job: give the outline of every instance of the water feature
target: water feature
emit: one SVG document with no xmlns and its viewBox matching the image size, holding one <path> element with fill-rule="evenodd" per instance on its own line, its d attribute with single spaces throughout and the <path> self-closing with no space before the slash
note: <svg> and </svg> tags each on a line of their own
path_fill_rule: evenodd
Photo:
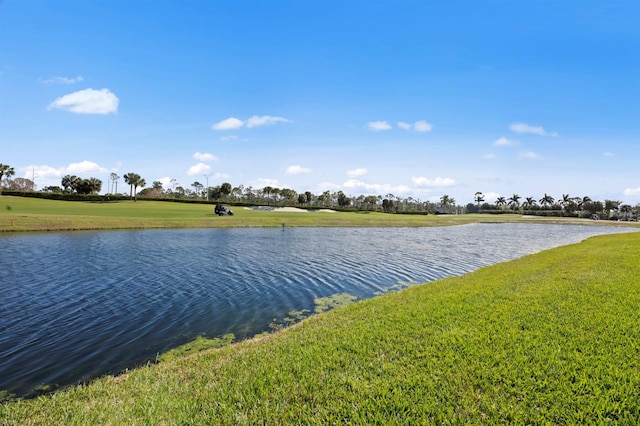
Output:
<svg viewBox="0 0 640 426">
<path fill-rule="evenodd" d="M 10 235 L 0 236 L 0 388 L 19 395 L 26 395 L 39 385 L 54 384 L 61 386 L 80 383 L 104 374 L 114 374 L 155 359 L 158 354 L 201 335 L 214 337 L 233 332 L 239 338 L 249 337 L 267 329 L 272 319 L 282 319 L 290 310 L 313 309 L 314 299 L 345 292 L 365 299 L 400 282 L 425 282 L 448 276 L 463 274 L 482 267 L 561 245 L 579 241 L 593 235 L 627 231 L 608 227 L 511 224 L 475 224 L 462 226 L 434 228 L 298 228 L 214 229 L 93 232 Z"/>
</svg>

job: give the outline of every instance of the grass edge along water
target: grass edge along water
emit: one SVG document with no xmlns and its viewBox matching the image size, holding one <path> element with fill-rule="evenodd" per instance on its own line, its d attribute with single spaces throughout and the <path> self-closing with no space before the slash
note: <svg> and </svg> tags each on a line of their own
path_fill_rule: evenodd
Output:
<svg viewBox="0 0 640 426">
<path fill-rule="evenodd" d="M 449 278 L 395 292 L 313 316 L 279 332 L 216 349 L 202 351 L 133 370 L 118 377 L 102 377 L 89 384 L 29 400 L 0 405 L 0 424 L 315 424 L 338 423 L 371 424 L 444 423 L 637 423 L 640 418 L 640 371 L 638 364 L 640 353 L 640 232 L 593 237 L 579 244 L 557 248 L 485 268 L 461 277 Z"/>
</svg>

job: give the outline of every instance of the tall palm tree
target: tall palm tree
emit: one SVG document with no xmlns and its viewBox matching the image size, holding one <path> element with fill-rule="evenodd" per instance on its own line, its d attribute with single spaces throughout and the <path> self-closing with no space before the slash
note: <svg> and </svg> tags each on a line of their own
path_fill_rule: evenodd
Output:
<svg viewBox="0 0 640 426">
<path fill-rule="evenodd" d="M 15 175 L 15 171 L 13 167 L 0 163 L 0 196 L 2 193 L 2 180 L 4 177 L 8 178 L 14 175 Z"/>
<path fill-rule="evenodd" d="M 92 194 L 96 194 L 100 192 L 102 188 L 102 181 L 94 177 L 92 177 L 87 180 L 88 184 L 89 187 Z"/>
<path fill-rule="evenodd" d="M 526 197 L 525 200 L 526 201 L 522 203 L 522 207 L 525 209 L 528 209 L 536 205 L 537 202 L 536 201 L 533 197 Z"/>
<path fill-rule="evenodd" d="M 568 195 L 570 194 L 564 194 L 563 193 L 562 198 L 559 202 L 559 203 L 563 208 L 563 210 L 567 206 L 572 202 L 572 198 Z"/>
<path fill-rule="evenodd" d="M 497 207 L 501 207 L 506 205 L 507 203 L 506 198 L 502 196 L 499 197 L 498 196 L 495 203 Z"/>
<path fill-rule="evenodd" d="M 520 203 L 519 201 L 521 197 L 517 194 L 513 193 L 512 197 L 508 198 L 508 203 L 510 207 L 514 210 L 518 209 L 520 207 Z"/>
<path fill-rule="evenodd" d="M 555 201 L 553 197 L 545 193 L 543 197 L 539 200 L 541 205 L 546 208 L 547 207 L 552 204 Z"/>
<path fill-rule="evenodd" d="M 139 175 L 135 173 L 131 172 L 124 175 L 124 179 L 126 183 L 130 185 L 130 198 L 134 200 L 134 202 L 137 201 L 137 186 L 143 187 L 146 185 L 146 181 Z"/>
<path fill-rule="evenodd" d="M 475 199 L 476 203 L 477 201 L 478 209 L 480 209 L 480 203 L 484 201 L 484 194 L 481 192 L 479 191 L 474 194 Z"/>
</svg>

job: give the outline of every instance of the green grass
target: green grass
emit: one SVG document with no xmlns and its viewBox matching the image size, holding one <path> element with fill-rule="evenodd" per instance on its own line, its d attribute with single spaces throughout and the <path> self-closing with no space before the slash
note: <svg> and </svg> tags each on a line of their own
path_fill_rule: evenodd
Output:
<svg viewBox="0 0 640 426">
<path fill-rule="evenodd" d="M 398 291 L 316 315 L 280 332 L 217 349 L 196 351 L 114 377 L 105 377 L 88 384 L 31 400 L 0 405 L 0 424 L 128 424 L 516 424 L 639 424 L 640 412 L 640 232 L 596 237 L 579 244 L 558 248 L 486 268 L 476 272 Z"/>
<path fill-rule="evenodd" d="M 240 227 L 279 227 L 283 222 L 288 226 L 322 226 L 333 227 L 337 226 L 350 227 L 357 226 L 402 227 L 454 225 L 477 222 L 523 222 L 601 224 L 606 223 L 582 219 L 554 218 L 524 218 L 520 215 L 447 215 L 443 216 L 429 215 L 405 215 L 377 213 L 364 214 L 351 212 L 287 212 L 250 210 L 242 207 L 234 207 L 234 216 L 217 216 L 213 214 L 214 205 L 147 201 L 133 202 L 129 201 L 102 203 L 52 200 L 7 196 L 0 196 L 0 232 L 126 229 L 181 228 Z M 609 225 L 640 226 L 639 224 L 605 222 Z"/>
</svg>

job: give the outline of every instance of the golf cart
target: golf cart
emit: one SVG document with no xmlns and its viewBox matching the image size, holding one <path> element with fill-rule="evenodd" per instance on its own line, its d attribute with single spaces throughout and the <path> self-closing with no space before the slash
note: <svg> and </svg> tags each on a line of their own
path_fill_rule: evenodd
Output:
<svg viewBox="0 0 640 426">
<path fill-rule="evenodd" d="M 225 205 L 221 204 L 216 204 L 214 212 L 218 215 L 220 216 L 224 215 L 228 215 L 232 216 L 234 212 Z"/>
</svg>

